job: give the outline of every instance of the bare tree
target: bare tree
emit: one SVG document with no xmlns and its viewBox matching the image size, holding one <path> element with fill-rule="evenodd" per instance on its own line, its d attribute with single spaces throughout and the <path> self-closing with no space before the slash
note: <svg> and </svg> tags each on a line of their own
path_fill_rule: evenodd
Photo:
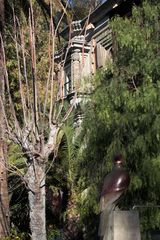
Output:
<svg viewBox="0 0 160 240">
<path fill-rule="evenodd" d="M 30 55 L 32 75 L 30 80 L 28 76 L 27 62 L 28 52 L 25 47 L 24 36 L 24 31 L 20 27 L 19 22 L 14 13 L 14 36 L 13 38 L 15 45 L 18 69 L 18 80 L 22 115 L 20 119 L 18 116 L 11 92 L 7 68 L 4 44 L 1 36 L 2 53 L 3 59 L 2 58 L 4 73 L 5 71 L 6 100 L 0 95 L 0 103 L 2 107 L 2 111 L 9 139 L 20 146 L 26 161 L 25 161 L 27 168 L 25 175 L 16 169 L 23 180 L 28 190 L 28 195 L 30 210 L 30 220 L 31 236 L 33 240 L 46 240 L 45 204 L 45 180 L 47 171 L 46 166 L 49 156 L 53 156 L 53 163 L 56 158 L 60 141 L 58 137 L 61 128 L 73 109 L 74 101 L 67 111 L 62 116 L 63 104 L 63 100 L 61 103 L 57 111 L 56 102 L 56 98 L 54 94 L 55 87 L 54 74 L 54 60 L 55 38 L 56 37 L 58 28 L 55 29 L 52 19 L 52 4 L 50 4 L 51 8 L 51 16 L 49 38 L 49 62 L 48 79 L 46 80 L 45 93 L 45 98 L 41 98 L 37 76 L 37 59 L 36 48 L 35 23 L 32 5 L 32 0 L 30 3 L 31 6 L 29 16 L 29 25 Z M 76 95 L 75 93 L 74 99 L 76 99 Z M 7 108 L 5 102 L 5 101 L 7 101 Z M 66 8 L 63 7 L 65 12 Z"/>
</svg>

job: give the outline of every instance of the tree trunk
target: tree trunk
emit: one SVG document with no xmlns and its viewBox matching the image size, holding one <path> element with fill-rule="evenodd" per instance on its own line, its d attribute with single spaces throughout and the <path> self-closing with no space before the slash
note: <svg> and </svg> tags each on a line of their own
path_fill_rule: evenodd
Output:
<svg viewBox="0 0 160 240">
<path fill-rule="evenodd" d="M 2 109 L 1 102 L 0 103 L 0 238 L 7 236 L 9 233 L 9 203 L 8 188 L 7 179 L 6 160 L 6 154 L 7 146 L 5 142 L 5 123 L 4 118 L 2 113 Z M 1 40 L 0 42 L 0 94 L 3 99 L 4 95 L 4 78 L 3 59 L 2 49 Z M 4 0 L 0 0 L 0 32 L 1 36 L 3 34 L 4 22 Z"/>
<path fill-rule="evenodd" d="M 40 164 L 38 161 L 34 160 L 34 163 L 32 162 L 28 169 L 27 176 L 28 181 L 29 193 L 28 198 L 29 196 L 30 216 L 30 225 L 32 240 L 46 240 L 46 231 L 45 202 L 45 164 Z"/>
<path fill-rule="evenodd" d="M 9 235 L 9 200 L 8 191 L 7 176 L 6 167 L 6 163 L 5 154 L 6 156 L 5 150 L 5 146 L 6 148 L 4 141 L 2 137 L 0 140 L 0 238 L 5 237 Z M 0 133 L 1 135 L 1 131 Z"/>
</svg>

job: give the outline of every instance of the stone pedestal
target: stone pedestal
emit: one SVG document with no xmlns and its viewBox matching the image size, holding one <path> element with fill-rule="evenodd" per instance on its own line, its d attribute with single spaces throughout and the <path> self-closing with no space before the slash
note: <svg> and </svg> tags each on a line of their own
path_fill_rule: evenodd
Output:
<svg viewBox="0 0 160 240">
<path fill-rule="evenodd" d="M 137 211 L 116 211 L 114 212 L 113 213 L 113 240 L 125 240 L 123 239 L 130 240 L 139 240 L 141 239 L 140 234 L 139 216 L 139 215 Z"/>
<path fill-rule="evenodd" d="M 140 231 L 139 219 L 139 215 L 137 211 L 113 211 L 111 215 L 110 216 L 110 225 L 108 229 L 108 234 L 106 230 L 106 232 L 103 240 L 141 240 Z"/>
</svg>

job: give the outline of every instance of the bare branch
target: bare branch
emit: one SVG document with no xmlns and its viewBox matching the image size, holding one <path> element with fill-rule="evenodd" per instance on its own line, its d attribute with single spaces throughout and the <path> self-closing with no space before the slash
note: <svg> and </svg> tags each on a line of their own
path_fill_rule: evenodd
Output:
<svg viewBox="0 0 160 240">
<path fill-rule="evenodd" d="M 36 75 L 36 57 L 35 42 L 34 21 L 33 14 L 32 1 L 30 1 L 31 8 L 30 9 L 29 14 L 29 18 L 30 36 L 30 46 L 31 50 L 32 64 L 32 82 L 33 100 L 33 115 L 34 127 L 34 131 L 37 132 L 38 130 L 37 124 L 38 122 L 38 107 L 37 98 L 38 94 L 37 92 Z"/>
<path fill-rule="evenodd" d="M 15 110 L 11 95 L 9 83 L 8 74 L 6 65 L 6 61 L 5 54 L 4 45 L 2 37 L 2 35 L 0 35 L 1 44 L 2 48 L 3 62 L 4 71 L 5 75 L 5 79 L 7 90 L 9 100 L 10 108 L 14 123 L 15 129 L 20 133 L 21 131 L 21 127 L 20 129 L 19 123 L 17 119 Z"/>
<path fill-rule="evenodd" d="M 24 76 L 26 85 L 27 95 L 27 102 L 29 110 L 31 108 L 31 104 L 29 90 L 29 84 L 27 74 L 26 58 L 25 53 L 25 47 L 24 36 L 24 32 L 23 27 L 21 31 L 20 30 L 21 44 L 22 52 L 23 62 Z"/>
<path fill-rule="evenodd" d="M 27 123 L 26 108 L 26 102 L 24 94 L 24 92 L 22 83 L 21 74 L 22 76 L 21 71 L 20 63 L 19 50 L 18 44 L 17 33 L 17 28 L 16 24 L 17 25 L 15 13 L 13 8 L 13 12 L 14 26 L 14 36 L 16 47 L 17 62 L 18 64 L 18 75 L 19 83 L 20 93 L 22 106 L 23 112 L 25 126 Z"/>
<path fill-rule="evenodd" d="M 72 103 L 70 107 L 67 112 L 63 118 L 61 122 L 61 125 L 63 125 L 66 120 L 67 120 L 71 113 L 75 105 L 77 98 L 77 92 L 75 92 L 75 94 L 73 98 Z"/>
<path fill-rule="evenodd" d="M 6 113 L 4 106 L 4 102 L 3 101 L 2 96 L 0 96 L 0 103 L 3 116 L 5 121 L 6 127 L 6 132 L 9 138 L 10 139 L 17 144 L 19 144 L 19 141 L 17 140 L 18 138 L 18 136 L 15 136 L 14 130 L 12 130 L 12 129 L 9 125 L 8 119 Z M 20 136 L 20 132 L 18 135 Z"/>
<path fill-rule="evenodd" d="M 69 0 L 67 0 L 66 6 L 64 8 L 63 4 L 61 4 L 62 6 L 63 12 L 61 18 L 59 20 L 55 30 L 55 36 L 57 36 L 57 33 L 60 25 L 62 21 L 65 14 L 67 15 L 65 16 L 68 16 L 67 12 L 67 8 L 69 3 Z"/>
<path fill-rule="evenodd" d="M 43 120 L 44 120 L 46 112 L 46 108 L 48 100 L 49 86 L 51 74 L 52 66 L 52 59 L 50 58 L 52 58 L 51 54 L 52 56 L 51 49 L 51 40 L 52 36 L 51 31 L 51 25 L 52 19 L 50 19 L 50 27 L 49 34 L 48 49 L 49 64 L 49 68 L 47 81 L 46 85 L 45 98 L 44 105 L 43 116 Z M 44 121 L 43 122 L 44 124 Z"/>
<path fill-rule="evenodd" d="M 9 124 L 5 110 L 4 105 L 4 104 L 1 94 L 0 97 L 0 102 L 3 116 L 5 120 L 6 126 L 9 132 L 10 132 L 10 128 Z"/>
<path fill-rule="evenodd" d="M 46 108 L 48 99 L 49 85 L 51 72 L 51 65 L 49 68 L 48 77 L 46 85 L 45 97 L 44 104 L 43 116 L 43 120 L 44 120 L 46 112 Z M 43 122 L 44 124 L 44 121 Z"/>
<path fill-rule="evenodd" d="M 50 127 L 52 123 L 53 106 L 54 90 L 54 78 L 53 80 L 54 76 L 54 57 L 55 41 L 55 31 L 53 23 L 53 21 L 51 21 L 51 28 L 52 44 L 51 60 L 51 94 L 50 105 L 49 120 Z M 51 19 L 53 14 L 52 11 L 52 6 L 50 3 L 51 9 Z"/>
</svg>

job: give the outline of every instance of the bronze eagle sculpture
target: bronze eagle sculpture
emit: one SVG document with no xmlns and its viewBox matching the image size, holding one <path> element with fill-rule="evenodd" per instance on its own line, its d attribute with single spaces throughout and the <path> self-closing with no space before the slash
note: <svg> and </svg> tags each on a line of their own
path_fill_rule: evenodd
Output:
<svg viewBox="0 0 160 240">
<path fill-rule="evenodd" d="M 113 160 L 113 164 L 114 164 L 112 171 L 105 177 L 104 181 L 100 198 L 100 216 L 99 235 L 101 240 L 111 240 L 111 230 L 110 232 L 111 224 L 111 212 L 113 211 L 119 200 L 124 193 L 128 187 L 130 182 L 130 178 L 128 173 L 126 169 L 123 166 L 124 160 L 122 155 L 116 155 Z"/>
</svg>

